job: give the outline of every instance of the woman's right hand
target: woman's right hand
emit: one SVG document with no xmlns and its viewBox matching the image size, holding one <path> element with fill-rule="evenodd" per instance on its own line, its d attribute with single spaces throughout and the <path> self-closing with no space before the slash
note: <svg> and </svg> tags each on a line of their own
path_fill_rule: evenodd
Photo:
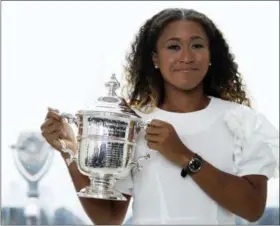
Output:
<svg viewBox="0 0 280 226">
<path fill-rule="evenodd" d="M 73 130 L 69 124 L 68 123 L 66 119 L 62 118 L 57 109 L 49 108 L 48 107 L 48 112 L 45 119 L 44 123 L 41 125 L 41 129 L 42 135 L 49 144 L 55 149 L 59 151 L 61 151 L 62 147 L 60 140 L 64 141 L 67 148 L 71 150 L 75 153 L 76 153 L 77 147 L 76 139 Z"/>
</svg>

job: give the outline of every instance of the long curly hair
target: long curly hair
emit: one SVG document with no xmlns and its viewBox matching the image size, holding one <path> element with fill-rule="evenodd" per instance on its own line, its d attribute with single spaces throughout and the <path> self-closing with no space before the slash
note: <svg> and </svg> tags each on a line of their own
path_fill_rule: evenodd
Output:
<svg viewBox="0 0 280 226">
<path fill-rule="evenodd" d="M 171 22 L 181 20 L 189 20 L 197 22 L 202 25 L 206 33 L 209 42 L 211 65 L 203 81 L 204 93 L 207 95 L 238 103 L 251 107 L 250 99 L 248 98 L 243 80 L 238 70 L 238 65 L 235 63 L 233 54 L 230 52 L 229 47 L 221 32 L 209 18 L 203 14 L 191 9 L 170 8 L 161 11 L 148 20 L 140 29 L 133 43 L 132 43 L 130 52 L 126 55 L 125 76 L 126 84 L 122 87 L 126 89 L 129 105 L 139 110 L 148 111 L 146 106 L 153 108 L 163 101 L 164 97 L 164 81 L 159 70 L 155 69 L 152 59 L 153 53 L 156 53 L 156 43 L 164 28 Z"/>
</svg>

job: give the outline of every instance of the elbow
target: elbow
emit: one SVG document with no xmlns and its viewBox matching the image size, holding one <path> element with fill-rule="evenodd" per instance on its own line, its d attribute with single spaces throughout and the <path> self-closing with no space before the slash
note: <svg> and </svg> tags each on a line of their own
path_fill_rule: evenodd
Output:
<svg viewBox="0 0 280 226">
<path fill-rule="evenodd" d="M 258 221 L 261 217 L 261 215 L 253 215 L 249 217 L 248 216 L 246 220 L 251 223 L 254 223 Z"/>
<path fill-rule="evenodd" d="M 256 206 L 252 207 L 247 216 L 245 219 L 251 223 L 253 223 L 259 221 L 263 214 L 264 214 L 265 206 L 266 205 L 254 205 Z"/>
<path fill-rule="evenodd" d="M 251 223 L 255 223 L 255 222 L 259 221 L 262 215 L 263 214 L 259 215 L 252 215 L 248 217 L 247 218 L 246 220 Z"/>
</svg>

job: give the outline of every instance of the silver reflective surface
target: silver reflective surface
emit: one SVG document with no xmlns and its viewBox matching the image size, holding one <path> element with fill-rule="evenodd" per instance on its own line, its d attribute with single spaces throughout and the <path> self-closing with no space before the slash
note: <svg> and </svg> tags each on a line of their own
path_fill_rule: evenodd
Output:
<svg viewBox="0 0 280 226">
<path fill-rule="evenodd" d="M 75 157 L 72 151 L 66 148 L 62 141 L 62 151 L 70 154 L 70 158 L 67 161 L 70 165 L 72 160 L 77 161 L 78 168 L 81 173 L 89 177 L 90 181 L 90 185 L 80 191 L 77 196 L 92 198 L 116 200 L 127 200 L 122 194 L 114 188 L 114 182 L 118 179 L 129 176 L 131 169 L 135 166 L 139 171 L 141 168 L 140 161 L 149 158 L 149 154 L 142 156 L 134 162 L 136 139 L 137 133 L 149 123 L 144 122 L 133 110 L 129 108 L 124 99 L 117 96 L 115 90 L 119 88 L 119 84 L 114 74 L 105 85 L 108 89 L 108 95 L 98 98 L 97 102 L 90 108 L 78 111 L 75 117 L 70 114 L 64 113 L 61 116 L 67 119 L 69 123 L 75 123 L 78 129 L 77 139 L 78 145 L 77 155 Z"/>
<path fill-rule="evenodd" d="M 133 120 L 127 120 L 102 118 L 89 116 L 85 116 L 82 120 L 87 126 L 83 127 L 83 133 L 78 135 L 79 145 L 78 150 L 79 154 L 78 159 L 80 170 L 87 174 L 90 174 L 96 172 L 106 174 L 116 174 L 123 171 L 128 168 L 132 161 L 135 148 L 135 142 L 137 131 L 136 122 Z"/>
</svg>

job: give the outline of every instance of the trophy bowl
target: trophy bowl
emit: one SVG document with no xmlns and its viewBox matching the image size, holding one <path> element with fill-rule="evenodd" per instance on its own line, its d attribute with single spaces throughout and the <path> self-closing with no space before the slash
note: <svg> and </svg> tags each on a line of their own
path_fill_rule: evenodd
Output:
<svg viewBox="0 0 280 226">
<path fill-rule="evenodd" d="M 69 149 L 66 148 L 65 143 L 61 139 L 62 151 L 67 153 L 71 156 L 67 160 L 68 165 L 75 161 L 81 174 L 88 176 L 90 181 L 89 185 L 78 192 L 78 197 L 125 201 L 126 199 L 114 186 L 116 180 L 123 179 L 129 176 L 132 169 L 141 170 L 142 166 L 138 163 L 142 160 L 150 158 L 149 152 L 135 161 L 134 162 L 136 140 L 138 133 L 148 125 L 149 121 L 143 121 L 140 116 L 135 113 L 127 104 L 124 99 L 117 96 L 115 90 L 121 86 L 113 74 L 108 82 L 105 84 L 108 89 L 108 96 L 99 97 L 95 104 L 87 109 L 78 111 L 74 116 L 67 113 L 62 113 L 61 116 L 66 119 L 70 124 L 73 123 L 77 126 L 78 130 L 76 138 L 78 146 L 76 155 Z"/>
</svg>

